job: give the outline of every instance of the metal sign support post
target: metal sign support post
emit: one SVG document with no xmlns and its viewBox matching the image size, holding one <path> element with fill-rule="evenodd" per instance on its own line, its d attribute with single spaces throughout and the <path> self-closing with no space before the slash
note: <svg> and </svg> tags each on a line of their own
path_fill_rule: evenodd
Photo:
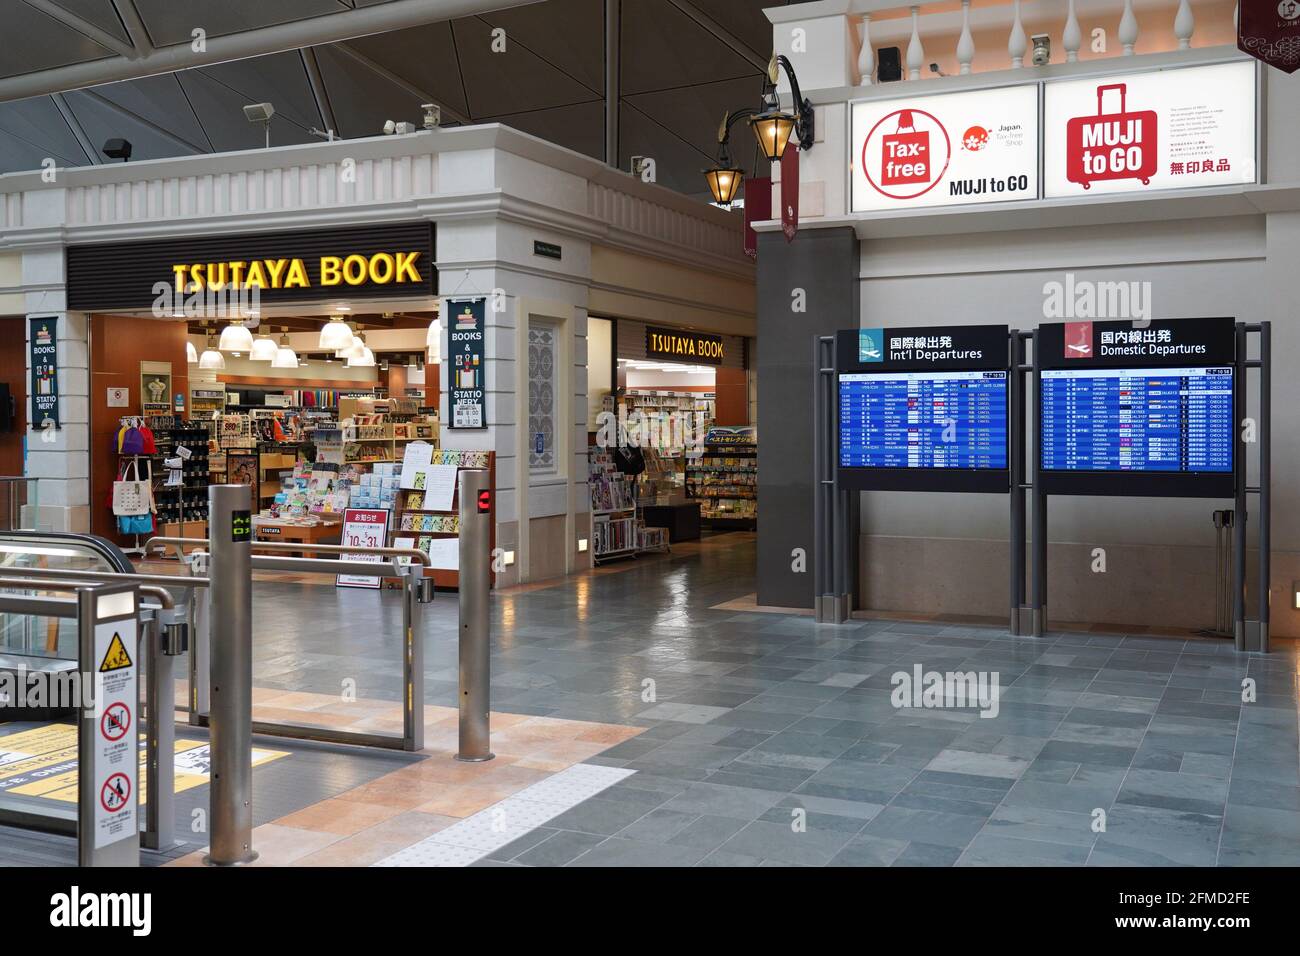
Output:
<svg viewBox="0 0 1300 956">
<path fill-rule="evenodd" d="M 252 848 L 252 604 L 251 549 L 252 535 L 250 491 L 247 485 L 213 485 L 209 489 L 210 590 L 210 733 L 212 778 L 210 789 L 210 854 L 203 859 L 208 865 L 236 865 L 251 862 L 257 855 Z"/>
<path fill-rule="evenodd" d="M 1025 404 L 1026 400 L 1025 374 L 1033 369 L 1025 364 L 1025 345 L 1033 335 L 1013 329 L 1010 333 L 1009 426 L 1010 514 L 1010 589 L 1009 593 L 1010 633 L 1017 636 L 1025 634 L 1031 627 L 1025 607 L 1026 506 L 1026 491 L 1033 486 L 1026 478 Z"/>
<path fill-rule="evenodd" d="M 1235 385 L 1237 400 L 1235 489 L 1233 634 L 1235 650 L 1266 653 L 1270 650 L 1269 624 L 1270 620 L 1271 530 L 1271 322 L 1256 324 L 1238 323 L 1236 327 L 1237 379 Z M 1246 409 L 1246 369 L 1259 369 L 1259 393 L 1258 416 L 1255 425 L 1255 442 L 1258 446 L 1259 482 L 1255 487 L 1248 484 L 1244 413 Z M 1249 494 L 1258 494 L 1257 568 L 1258 606 L 1257 621 L 1246 618 L 1247 593 L 1246 536 L 1248 515 L 1247 500 Z M 1248 359 L 1248 337 L 1252 332 L 1259 335 L 1259 359 Z"/>
<path fill-rule="evenodd" d="M 817 623 L 842 624 L 851 617 L 853 589 L 848 580 L 849 569 L 853 566 L 846 549 L 857 534 L 850 534 L 850 526 L 856 531 L 855 509 L 848 506 L 847 493 L 839 488 L 837 477 L 838 416 L 836 336 L 818 336 L 813 341 L 814 405 L 813 437 L 814 527 L 813 558 L 815 616 Z"/>
<path fill-rule="evenodd" d="M 135 584 L 77 587 L 77 608 L 81 701 L 78 731 L 78 866 L 139 866 L 139 762 L 137 749 L 139 646 L 137 638 L 139 602 Z"/>
<path fill-rule="evenodd" d="M 459 745 L 456 760 L 478 762 L 494 759 L 490 749 L 490 573 L 491 569 L 490 536 L 493 517 L 489 471 L 481 469 L 464 469 L 458 475 L 459 529 Z"/>
<path fill-rule="evenodd" d="M 1047 537 L 1047 498 L 1041 473 L 1042 451 L 1040 445 L 1042 438 L 1042 394 L 1039 337 L 1039 333 L 1036 329 L 1030 335 L 1032 354 L 1032 374 L 1034 454 L 1032 466 L 1029 471 L 1032 476 L 1032 532 L 1030 596 L 1030 634 L 1035 637 L 1044 637 L 1047 627 L 1046 615 L 1048 546 Z"/>
<path fill-rule="evenodd" d="M 403 580 L 403 668 L 405 704 L 403 708 L 404 721 L 403 746 L 408 751 L 417 752 L 423 749 L 424 733 L 423 705 L 424 695 L 422 604 L 433 598 L 433 579 L 425 576 L 423 564 L 411 563 L 406 568 L 407 573 Z"/>
</svg>

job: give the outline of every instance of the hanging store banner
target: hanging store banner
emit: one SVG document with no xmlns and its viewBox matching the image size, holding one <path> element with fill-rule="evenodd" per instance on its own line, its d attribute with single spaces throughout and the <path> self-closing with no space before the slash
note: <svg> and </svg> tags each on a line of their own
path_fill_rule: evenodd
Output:
<svg viewBox="0 0 1300 956">
<path fill-rule="evenodd" d="M 57 346 L 58 316 L 30 317 L 29 360 L 31 380 L 31 411 L 29 427 L 37 431 L 60 426 Z"/>
<path fill-rule="evenodd" d="M 1255 64 L 1239 62 L 1044 84 L 1044 196 L 1051 198 L 1249 183 L 1256 180 Z"/>
<path fill-rule="evenodd" d="M 66 248 L 68 308 L 87 311 L 110 309 L 151 310 L 160 315 L 189 314 L 206 296 L 256 290 L 261 305 L 338 299 L 411 298 L 437 295 L 437 273 L 434 264 L 434 225 L 428 222 L 337 228 L 75 245 Z"/>
<path fill-rule="evenodd" d="M 1038 195 L 1038 90 L 1035 85 L 852 103 L 851 154 L 852 211 L 857 212 L 1036 199 Z"/>
<path fill-rule="evenodd" d="M 787 242 L 794 241 L 798 228 L 799 197 L 800 181 L 799 176 L 800 150 L 797 143 L 789 142 L 783 152 L 780 165 L 781 171 L 781 189 L 782 205 L 781 214 L 782 230 Z"/>
<path fill-rule="evenodd" d="M 766 221 L 771 218 L 772 180 L 768 177 L 749 179 L 745 185 L 744 216 L 745 221 L 744 250 L 746 255 L 756 260 L 757 254 L 757 233 L 752 227 L 752 223 Z"/>
<path fill-rule="evenodd" d="M 474 429 L 485 428 L 485 322 L 486 298 L 480 298 L 447 300 L 445 313 L 448 317 L 448 346 L 451 381 L 449 391 L 451 419 L 450 427 L 456 429 Z"/>
<path fill-rule="evenodd" d="M 1300 68 L 1300 0 L 1243 0 L 1239 3 L 1237 45 L 1239 49 L 1266 64 L 1289 74 Z"/>
</svg>

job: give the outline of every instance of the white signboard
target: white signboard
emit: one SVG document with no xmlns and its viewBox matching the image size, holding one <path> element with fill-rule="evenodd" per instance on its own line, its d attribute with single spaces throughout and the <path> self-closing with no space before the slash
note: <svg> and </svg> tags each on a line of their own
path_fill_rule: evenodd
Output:
<svg viewBox="0 0 1300 956">
<path fill-rule="evenodd" d="M 438 569 L 455 571 L 459 570 L 459 537 L 450 537 L 448 538 L 433 538 L 430 544 L 429 555 L 433 569 Z"/>
<path fill-rule="evenodd" d="M 128 407 L 130 403 L 129 398 L 129 389 L 124 387 L 111 387 L 107 388 L 106 405 L 110 408 L 121 408 Z"/>
<path fill-rule="evenodd" d="M 446 511 L 453 510 L 454 493 L 456 489 L 458 469 L 456 465 L 436 464 L 415 469 L 411 489 L 423 491 L 423 510 Z"/>
<path fill-rule="evenodd" d="M 1038 91 L 1035 85 L 852 103 L 851 155 L 852 211 L 857 212 L 1036 199 L 1038 195 Z"/>
<path fill-rule="evenodd" d="M 389 513 L 388 509 L 346 509 L 344 515 L 341 536 L 341 544 L 346 547 L 381 548 L 386 546 Z M 336 586 L 347 587 L 380 588 L 381 582 L 379 577 L 340 574 L 336 576 Z M 381 556 L 373 554 L 353 554 L 343 553 L 340 560 L 377 563 L 382 560 Z"/>
<path fill-rule="evenodd" d="M 1253 61 L 1222 64 L 1045 84 L 1044 179 L 1046 197 L 1052 198 L 1250 183 L 1256 180 L 1255 146 L 1256 70 Z"/>
<path fill-rule="evenodd" d="M 137 819 L 138 791 L 138 758 L 136 745 L 138 688 L 137 683 L 137 622 L 131 619 L 96 624 L 94 639 L 95 654 L 96 712 L 94 724 L 93 771 L 95 803 L 94 810 L 94 848 L 100 849 L 127 838 L 138 839 Z"/>
<path fill-rule="evenodd" d="M 433 447 L 430 443 L 423 441 L 414 441 L 407 444 L 404 449 L 402 466 L 400 474 L 400 488 L 409 490 L 414 487 L 415 474 L 418 469 L 429 465 L 432 459 Z"/>
</svg>

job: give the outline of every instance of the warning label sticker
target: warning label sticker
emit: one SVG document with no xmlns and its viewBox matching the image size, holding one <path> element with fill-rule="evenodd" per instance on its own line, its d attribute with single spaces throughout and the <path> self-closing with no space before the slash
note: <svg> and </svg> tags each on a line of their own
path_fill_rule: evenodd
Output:
<svg viewBox="0 0 1300 956">
<path fill-rule="evenodd" d="M 99 671 L 104 673 L 133 667 L 132 660 L 123 642 L 119 632 L 115 629 L 108 647 L 101 660 Z M 130 624 L 131 628 L 134 629 L 134 624 Z"/>
</svg>

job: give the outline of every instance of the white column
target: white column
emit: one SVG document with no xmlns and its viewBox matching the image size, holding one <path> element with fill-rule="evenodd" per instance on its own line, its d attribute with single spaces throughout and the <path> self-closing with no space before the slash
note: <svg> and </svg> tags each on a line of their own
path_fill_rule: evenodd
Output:
<svg viewBox="0 0 1300 956">
<path fill-rule="evenodd" d="M 1082 40 L 1080 25 L 1076 13 L 1075 0 L 1068 0 L 1067 20 L 1063 32 L 1063 45 L 1066 52 L 1066 62 L 1077 62 Z"/>
<path fill-rule="evenodd" d="M 1124 10 L 1119 27 L 1119 37 L 1123 46 L 1123 55 L 1134 55 L 1135 47 L 1139 32 L 1138 23 L 1134 13 L 1132 0 L 1125 0 Z"/>
<path fill-rule="evenodd" d="M 1013 8 L 1013 22 L 1008 45 L 1008 49 L 1011 60 L 1011 68 L 1016 69 L 1023 67 L 1023 60 L 1028 46 L 1026 34 L 1022 24 L 1020 5 L 1020 0 L 1015 0 Z"/>
<path fill-rule="evenodd" d="M 919 5 L 910 7 L 912 24 L 912 31 L 907 52 L 907 62 L 909 70 L 909 80 L 919 80 L 920 72 L 924 62 L 924 52 L 919 33 Z"/>
<path fill-rule="evenodd" d="M 1195 25 L 1194 16 L 1188 0 L 1180 0 L 1174 24 L 1174 32 L 1179 42 L 1179 49 L 1189 49 Z"/>
<path fill-rule="evenodd" d="M 964 75 L 970 74 L 975 49 L 970 28 L 970 0 L 962 0 L 962 29 L 956 51 L 959 64 L 959 74 Z"/>
<path fill-rule="evenodd" d="M 859 73 L 859 85 L 867 86 L 872 84 L 875 67 L 874 52 L 870 35 L 870 14 L 863 14 L 860 33 L 861 41 L 857 64 Z"/>
</svg>

